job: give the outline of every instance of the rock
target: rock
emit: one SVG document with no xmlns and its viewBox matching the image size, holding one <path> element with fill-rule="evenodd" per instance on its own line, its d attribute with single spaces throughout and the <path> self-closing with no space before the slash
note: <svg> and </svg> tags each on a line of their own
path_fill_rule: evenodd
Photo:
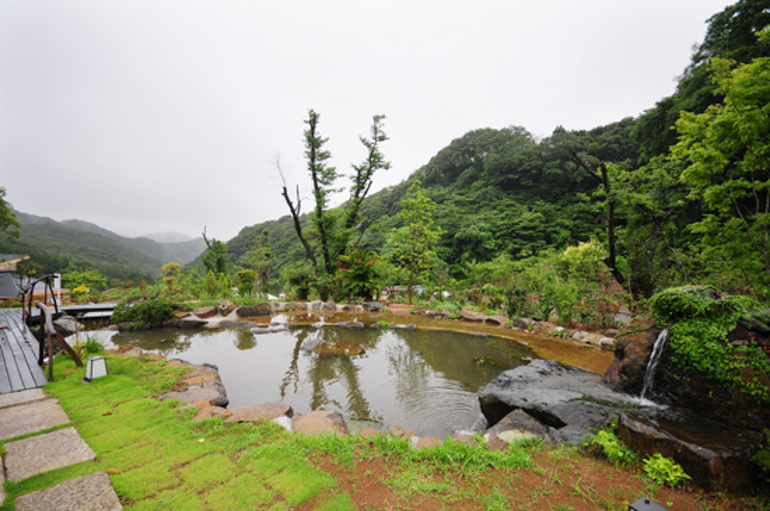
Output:
<svg viewBox="0 0 770 511">
<path fill-rule="evenodd" d="M 292 419 L 289 417 L 284 415 L 284 416 L 279 417 L 272 420 L 272 422 L 278 424 L 288 431 L 292 431 Z"/>
<path fill-rule="evenodd" d="M 179 320 L 177 323 L 178 327 L 182 329 L 199 329 L 205 326 L 208 322 L 195 317 L 189 316 Z"/>
<path fill-rule="evenodd" d="M 191 313 L 187 311 L 179 311 L 175 312 L 174 317 L 178 320 L 179 320 L 190 317 Z"/>
<path fill-rule="evenodd" d="M 492 324 L 505 327 L 510 326 L 510 321 L 508 317 L 503 315 L 494 315 L 486 317 L 485 321 Z"/>
<path fill-rule="evenodd" d="M 346 304 L 342 306 L 342 311 L 355 312 L 363 312 L 364 310 L 363 306 L 362 305 L 354 304 Z"/>
<path fill-rule="evenodd" d="M 375 301 L 368 301 L 363 303 L 363 307 L 365 311 L 374 312 L 379 312 L 385 307 L 382 303 Z"/>
<path fill-rule="evenodd" d="M 229 402 L 228 398 L 212 388 L 199 388 L 183 391 L 173 391 L 161 395 L 159 399 L 162 401 L 169 399 L 174 399 L 184 403 L 193 403 L 203 401 L 205 401 L 212 405 L 225 407 Z"/>
<path fill-rule="evenodd" d="M 546 427 L 549 435 L 557 440 L 578 443 L 588 434 L 608 424 L 623 408 L 637 405 L 632 397 L 612 390 L 604 383 L 599 375 L 581 369 L 568 367 L 556 361 L 534 360 L 527 365 L 503 372 L 483 389 L 479 394 L 481 409 L 489 424 L 493 426 L 511 412 L 519 408 Z"/>
<path fill-rule="evenodd" d="M 529 432 L 516 429 L 508 430 L 502 431 L 496 434 L 500 439 L 504 441 L 510 445 L 515 443 L 540 439 L 539 436 Z"/>
<path fill-rule="evenodd" d="M 394 437 L 405 439 L 409 439 L 415 436 L 415 430 L 407 429 L 397 425 L 392 428 L 390 433 Z"/>
<path fill-rule="evenodd" d="M 627 334 L 615 339 L 614 358 L 605 374 L 605 381 L 616 390 L 635 395 L 639 395 L 642 389 L 647 358 L 660 331 L 651 328 L 644 331 Z"/>
<path fill-rule="evenodd" d="M 251 317 L 271 315 L 275 312 L 273 308 L 273 302 L 260 302 L 254 305 L 248 306 L 241 306 L 236 309 L 236 314 L 240 317 Z"/>
<path fill-rule="evenodd" d="M 365 327 L 364 323 L 357 321 L 345 321 L 337 324 L 336 326 L 343 328 L 356 329 L 361 329 L 365 328 Z"/>
<path fill-rule="evenodd" d="M 498 435 L 494 434 L 487 434 L 484 436 L 487 446 L 487 448 L 492 451 L 497 451 L 506 450 L 509 445 L 505 440 L 501 439 Z"/>
<path fill-rule="evenodd" d="M 231 416 L 232 412 L 223 407 L 211 405 L 209 402 L 204 401 L 202 402 L 193 403 L 199 408 L 199 412 L 193 420 L 198 421 L 208 418 L 218 417 L 227 418 Z"/>
<path fill-rule="evenodd" d="M 263 326 L 253 326 L 250 330 L 252 334 L 258 335 L 274 333 L 283 332 L 288 330 L 287 326 L 283 325 L 267 325 Z"/>
<path fill-rule="evenodd" d="M 314 348 L 314 352 L 322 356 L 333 355 L 350 357 L 364 353 L 364 349 L 360 346 L 355 344 L 344 342 L 339 342 L 333 343 L 323 342 Z"/>
<path fill-rule="evenodd" d="M 312 301 L 310 304 L 310 309 L 313 310 L 320 310 L 323 303 L 319 300 L 315 300 L 317 301 Z"/>
<path fill-rule="evenodd" d="M 231 320 L 221 320 L 210 326 L 217 328 L 232 329 L 239 328 L 251 328 L 253 325 L 253 323 L 247 321 Z"/>
<path fill-rule="evenodd" d="M 264 405 L 239 407 L 231 409 L 231 415 L 225 422 L 257 422 L 265 420 L 273 420 L 279 417 L 284 416 L 292 418 L 294 414 L 292 407 L 284 403 L 269 403 Z"/>
<path fill-rule="evenodd" d="M 199 318 L 203 319 L 207 319 L 214 316 L 218 313 L 218 309 L 213 306 L 203 306 L 205 307 L 200 307 L 193 310 L 193 314 Z"/>
<path fill-rule="evenodd" d="M 85 331 L 86 327 L 80 323 L 73 317 L 65 314 L 53 321 L 55 329 L 65 338 L 78 332 Z"/>
<path fill-rule="evenodd" d="M 443 445 L 444 441 L 442 438 L 436 437 L 412 437 L 411 440 L 411 446 L 416 449 L 419 449 L 435 447 L 441 445 Z"/>
<path fill-rule="evenodd" d="M 364 428 L 364 429 L 360 431 L 359 435 L 363 438 L 375 438 L 384 436 L 384 432 L 371 428 Z"/>
<path fill-rule="evenodd" d="M 465 433 L 458 433 L 454 435 L 453 434 L 452 438 L 455 442 L 470 445 L 477 445 L 476 436 L 471 434 Z"/>
<path fill-rule="evenodd" d="M 231 301 L 227 300 L 220 300 L 218 303 L 218 311 L 220 315 L 224 317 L 227 316 L 234 311 L 237 307 L 237 305 Z"/>
<path fill-rule="evenodd" d="M 599 347 L 604 336 L 600 334 L 586 332 L 579 330 L 574 332 L 572 336 L 574 340 Z"/>
<path fill-rule="evenodd" d="M 462 320 L 473 322 L 483 322 L 487 319 L 487 315 L 479 312 L 467 310 L 459 310 L 458 314 Z"/>
<path fill-rule="evenodd" d="M 323 302 L 320 308 L 321 311 L 332 311 L 336 312 L 337 310 L 337 306 L 335 302 L 331 301 L 326 301 L 328 302 Z"/>
<path fill-rule="evenodd" d="M 205 401 L 217 406 L 226 407 L 229 402 L 225 388 L 221 381 L 217 366 L 210 364 L 204 364 L 197 366 L 189 373 L 184 376 L 181 381 L 188 386 L 187 390 L 181 391 L 169 392 L 160 396 L 160 400 L 175 399 L 185 403 L 192 403 L 200 401 Z"/>
<path fill-rule="evenodd" d="M 615 344 L 615 340 L 612 338 L 608 337 L 604 337 L 600 340 L 599 345 L 599 346 L 602 350 L 609 351 L 614 351 Z"/>
<path fill-rule="evenodd" d="M 539 326 L 540 324 L 539 322 L 531 318 L 520 318 L 516 317 L 518 318 L 513 318 L 514 327 L 515 326 L 522 329 L 526 329 L 532 327 Z"/>
<path fill-rule="evenodd" d="M 283 309 L 293 312 L 302 312 L 307 311 L 309 307 L 307 302 L 296 301 L 292 301 L 285 305 Z"/>
<path fill-rule="evenodd" d="M 309 414 L 294 418 L 292 421 L 292 430 L 297 433 L 301 433 L 310 435 L 329 434 L 341 434 L 345 435 L 349 434 L 349 430 L 342 414 L 336 411 L 320 410 L 316 410 Z"/>
<path fill-rule="evenodd" d="M 620 325 L 627 325 L 631 323 L 633 316 L 630 310 L 626 307 L 621 307 L 618 313 L 614 314 L 613 319 L 614 322 Z"/>
<path fill-rule="evenodd" d="M 305 339 L 302 343 L 300 347 L 301 350 L 308 353 L 313 351 L 324 342 L 320 338 L 316 336 L 312 336 Z"/>
<path fill-rule="evenodd" d="M 448 314 L 446 314 L 442 311 L 436 310 L 427 310 L 423 312 L 423 315 L 428 318 L 443 318 L 448 316 Z"/>
<path fill-rule="evenodd" d="M 693 480 L 693 482 L 709 491 L 724 490 L 736 493 L 755 491 L 758 480 L 757 466 L 750 459 L 762 447 L 762 434 L 736 429 L 687 414 L 679 417 L 677 421 L 663 419 L 651 420 L 623 413 L 618 420 L 617 436 L 643 456 L 658 453 L 674 459 Z"/>
<path fill-rule="evenodd" d="M 520 409 L 516 409 L 509 413 L 493 426 L 486 431 L 486 433 L 500 434 L 506 431 L 514 430 L 526 432 L 530 433 L 549 442 L 553 440 L 549 432 L 549 428 Z"/>
</svg>

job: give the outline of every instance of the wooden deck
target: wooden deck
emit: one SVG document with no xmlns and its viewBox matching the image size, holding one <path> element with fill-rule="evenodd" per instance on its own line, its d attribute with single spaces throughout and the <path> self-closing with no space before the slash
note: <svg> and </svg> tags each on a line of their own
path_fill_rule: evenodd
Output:
<svg viewBox="0 0 770 511">
<path fill-rule="evenodd" d="M 9 327 L 0 331 L 0 393 L 6 393 L 41 387 L 48 382 L 43 371 L 37 364 L 39 344 L 27 326 L 23 323 L 21 309 L 0 309 L 0 324 Z"/>
</svg>

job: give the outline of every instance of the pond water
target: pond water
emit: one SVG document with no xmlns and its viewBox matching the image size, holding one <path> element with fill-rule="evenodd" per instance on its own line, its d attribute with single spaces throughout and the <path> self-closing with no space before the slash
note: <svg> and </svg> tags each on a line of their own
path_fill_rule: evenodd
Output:
<svg viewBox="0 0 770 511">
<path fill-rule="evenodd" d="M 528 362 L 534 355 L 528 348 L 512 340 L 446 331 L 367 329 L 360 330 L 325 327 L 295 327 L 283 332 L 256 335 L 245 329 L 192 332 L 177 329 L 115 334 L 111 342 L 117 345 L 132 344 L 145 350 L 161 353 L 168 358 L 181 358 L 195 364 L 207 362 L 218 366 L 230 400 L 230 408 L 281 401 L 292 406 L 296 412 L 305 413 L 318 409 L 334 409 L 342 412 L 354 426 L 367 426 L 387 430 L 396 425 L 413 429 L 420 435 L 447 436 L 458 430 L 472 430 L 481 417 L 477 396 L 478 391 L 501 372 Z M 329 343 L 350 343 L 362 346 L 363 352 L 355 356 L 322 355 L 302 349 L 303 341 L 316 338 Z"/>
</svg>

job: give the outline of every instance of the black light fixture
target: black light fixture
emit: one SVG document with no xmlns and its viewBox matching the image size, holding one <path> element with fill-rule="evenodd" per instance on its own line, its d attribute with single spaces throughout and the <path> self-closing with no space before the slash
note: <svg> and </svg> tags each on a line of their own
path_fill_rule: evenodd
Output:
<svg viewBox="0 0 770 511">
<path fill-rule="evenodd" d="M 633 503 L 629 505 L 629 511 L 668 511 L 667 509 L 645 497 L 642 497 Z"/>
</svg>

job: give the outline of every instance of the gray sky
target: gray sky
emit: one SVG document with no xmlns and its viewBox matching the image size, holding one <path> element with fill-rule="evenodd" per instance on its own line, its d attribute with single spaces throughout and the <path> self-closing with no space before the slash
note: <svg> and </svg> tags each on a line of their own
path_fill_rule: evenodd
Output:
<svg viewBox="0 0 770 511">
<path fill-rule="evenodd" d="M 6 199 L 19 210 L 60 220 L 79 217 L 129 237 L 172 230 L 196 237 L 206 224 L 210 236 L 228 241 L 244 227 L 289 213 L 280 196 L 281 181 L 272 163 L 278 154 L 287 179 L 310 195 L 303 156 L 303 132 L 309 107 L 321 113 L 320 129 L 339 171 L 346 173 L 366 156 L 357 136 L 368 134 L 372 114 L 386 114 L 385 130 L 391 138 L 382 148 L 393 168 L 375 177 L 375 190 L 400 182 L 448 143 L 471 129 L 520 125 L 539 136 L 549 136 L 556 126 L 585 130 L 639 114 L 674 91 L 676 79 L 688 64 L 693 46 L 703 40 L 706 19 L 733 2 L 713 0 L 435 0 L 289 0 L 277 1 L 125 0 L 1 0 L 0 5 L 0 185 L 7 189 Z"/>
</svg>

